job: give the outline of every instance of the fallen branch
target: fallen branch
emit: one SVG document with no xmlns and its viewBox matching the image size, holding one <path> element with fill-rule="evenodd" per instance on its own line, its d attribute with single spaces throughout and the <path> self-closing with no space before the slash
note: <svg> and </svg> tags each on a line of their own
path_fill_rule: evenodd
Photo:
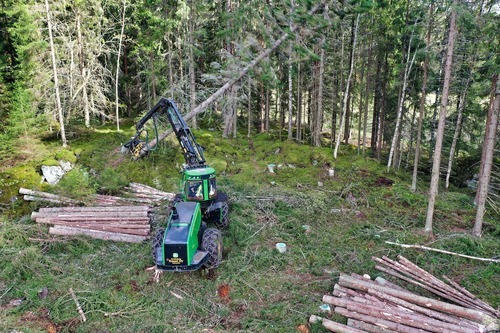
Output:
<svg viewBox="0 0 500 333">
<path fill-rule="evenodd" d="M 384 242 L 392 245 L 396 245 L 405 248 L 414 248 L 431 251 L 447 254 L 466 258 L 471 259 L 490 262 L 499 263 L 500 263 L 500 259 L 486 258 L 476 257 L 452 252 L 439 249 L 432 248 L 420 245 L 410 244 L 403 244 L 387 241 Z"/>
<path fill-rule="evenodd" d="M 77 299 L 75 294 L 72 288 L 69 288 L 70 293 L 77 307 L 78 308 L 76 308 L 81 317 L 83 322 L 86 322 L 86 317 L 84 312 L 78 300 Z"/>
</svg>

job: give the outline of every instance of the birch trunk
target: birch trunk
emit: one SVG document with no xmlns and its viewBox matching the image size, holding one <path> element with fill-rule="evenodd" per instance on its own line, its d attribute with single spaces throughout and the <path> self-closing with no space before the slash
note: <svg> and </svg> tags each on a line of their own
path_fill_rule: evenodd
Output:
<svg viewBox="0 0 500 333">
<path fill-rule="evenodd" d="M 456 20 L 457 14 L 455 8 L 458 4 L 458 0 L 454 0 L 452 8 L 449 33 L 445 69 L 441 102 L 440 109 L 438 128 L 434 153 L 431 181 L 429 193 L 429 199 L 426 218 L 425 229 L 425 233 L 432 234 L 433 215 L 435 203 L 438 191 L 441 157 L 442 144 L 443 142 L 447 108 L 449 90 L 451 78 L 451 73 L 453 58 L 454 45 L 457 33 Z"/>
<path fill-rule="evenodd" d="M 494 101 L 490 107 L 487 120 L 487 127 L 485 135 L 481 172 L 479 176 L 479 180 L 477 192 L 477 209 L 475 222 L 473 230 L 473 234 L 478 237 L 480 237 L 482 232 L 482 227 L 486 201 L 488 193 L 488 188 L 490 180 L 493 161 L 493 157 L 496 140 L 496 135 L 498 128 L 498 123 L 500 104 L 500 75 L 496 74 L 493 78 L 492 85 L 495 96 Z"/>
<path fill-rule="evenodd" d="M 348 98 L 350 86 L 350 83 L 353 71 L 354 63 L 354 50 L 356 46 L 357 33 L 359 22 L 360 14 L 358 14 L 356 19 L 354 35 L 352 46 L 349 75 L 347 80 L 345 94 L 344 93 L 343 110 L 342 115 L 340 120 L 338 136 L 337 137 L 334 151 L 333 153 L 334 159 L 336 159 L 340 143 L 340 138 L 341 132 L 346 115 L 348 102 Z"/>
<path fill-rule="evenodd" d="M 59 120 L 61 137 L 63 147 L 67 147 L 67 143 L 65 129 L 63 113 L 61 103 L 59 88 L 59 84 L 57 66 L 55 54 L 55 48 L 53 38 L 52 29 L 52 25 L 48 0 L 45 0 L 45 4 L 47 21 L 49 35 L 49 39 L 51 54 L 52 66 L 53 70 L 54 82 L 54 86 L 56 98 L 56 104 L 57 112 Z"/>
<path fill-rule="evenodd" d="M 115 84 L 115 114 L 117 127 L 117 131 L 120 131 L 119 106 L 119 95 L 118 91 L 119 85 L 120 58 L 121 54 L 125 23 L 126 9 L 127 5 L 126 0 L 123 0 L 123 8 L 121 25 L 121 29 L 119 39 L 119 45 L 116 65 Z"/>
</svg>

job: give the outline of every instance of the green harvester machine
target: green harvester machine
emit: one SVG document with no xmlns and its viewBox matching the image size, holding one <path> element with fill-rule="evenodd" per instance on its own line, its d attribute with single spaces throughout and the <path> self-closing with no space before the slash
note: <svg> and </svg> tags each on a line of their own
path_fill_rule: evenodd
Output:
<svg viewBox="0 0 500 333">
<path fill-rule="evenodd" d="M 219 228 L 225 228 L 229 225 L 228 212 L 228 199 L 225 194 L 217 190 L 216 175 L 215 169 L 207 165 L 203 153 L 203 148 L 197 143 L 195 138 L 179 111 L 174 101 L 162 97 L 159 102 L 136 124 L 136 135 L 124 146 L 136 159 L 149 152 L 147 141 L 141 140 L 141 135 L 145 131 L 144 126 L 149 120 L 153 121 L 157 139 L 158 137 L 156 122 L 166 117 L 170 123 L 181 147 L 186 162 L 181 170 L 180 193 L 175 198 L 166 223 L 155 232 L 152 244 L 152 254 L 157 268 L 166 271 L 191 271 L 201 269 L 214 269 L 220 265 L 222 258 L 222 236 Z"/>
</svg>

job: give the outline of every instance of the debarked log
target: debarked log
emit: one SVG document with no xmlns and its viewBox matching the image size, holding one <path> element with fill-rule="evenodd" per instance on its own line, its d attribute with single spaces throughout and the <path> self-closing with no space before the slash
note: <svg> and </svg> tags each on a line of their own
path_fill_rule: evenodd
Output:
<svg viewBox="0 0 500 333">
<path fill-rule="evenodd" d="M 120 233 L 101 231 L 69 227 L 61 226 L 49 227 L 49 233 L 54 235 L 69 236 L 80 236 L 78 235 L 86 236 L 97 239 L 105 240 L 118 241 L 133 243 L 140 243 L 148 239 L 148 237 L 144 236 L 133 235 Z"/>
<path fill-rule="evenodd" d="M 339 280 L 339 285 L 348 288 L 369 292 L 369 290 L 376 290 L 387 294 L 410 302 L 424 307 L 455 315 L 475 321 L 486 325 L 491 322 L 492 318 L 482 312 L 462 307 L 425 297 L 416 295 L 412 293 L 396 290 L 379 285 L 370 281 L 358 279 L 341 273 Z"/>
<path fill-rule="evenodd" d="M 324 327 L 333 332 L 342 333 L 362 333 L 366 332 L 355 328 L 344 325 L 318 316 L 312 315 L 311 315 L 309 319 L 309 323 L 313 324 L 319 322 L 321 322 Z"/>
<path fill-rule="evenodd" d="M 372 305 L 334 297 L 325 295 L 322 302 L 345 308 L 350 311 L 389 321 L 407 326 L 421 329 L 432 332 L 441 333 L 455 332 L 460 333 L 476 333 L 480 331 L 440 321 L 418 313 L 404 311 L 388 306 Z"/>
</svg>

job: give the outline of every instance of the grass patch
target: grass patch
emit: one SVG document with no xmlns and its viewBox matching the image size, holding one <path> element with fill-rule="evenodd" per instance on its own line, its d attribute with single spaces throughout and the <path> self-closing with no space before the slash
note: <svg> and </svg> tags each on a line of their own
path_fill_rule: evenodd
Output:
<svg viewBox="0 0 500 333">
<path fill-rule="evenodd" d="M 373 159 L 360 157 L 348 146 L 343 146 L 338 161 L 331 160 L 331 149 L 308 147 L 280 141 L 268 134 L 259 134 L 251 139 L 243 138 L 222 141 L 218 132 L 196 130 L 196 136 L 204 147 L 208 163 L 217 169 L 219 187 L 228 194 L 231 202 L 230 214 L 231 224 L 223 233 L 225 251 L 222 265 L 210 279 L 199 272 L 177 274 L 163 273 L 159 283 L 152 282 L 152 273 L 145 269 L 153 264 L 149 244 L 125 244 L 78 238 L 49 237 L 46 226 L 35 224 L 24 214 L 36 208 L 18 200 L 16 212 L 0 218 L 0 251 L 3 259 L 0 263 L 0 331 L 42 332 L 50 322 L 62 332 L 122 331 L 127 332 L 200 332 L 208 328 L 218 332 L 291 332 L 312 314 L 320 315 L 321 296 L 331 291 L 340 272 L 379 275 L 370 257 L 403 255 L 437 276 L 445 274 L 497 308 L 500 302 L 496 292 L 500 277 L 498 265 L 387 245 L 384 241 L 421 244 L 475 256 L 492 257 L 498 255 L 498 223 L 493 219 L 486 221 L 484 237 L 477 239 L 469 235 L 473 213 L 469 195 L 451 191 L 440 195 L 436 206 L 435 239 L 429 239 L 422 233 L 427 205 L 425 192 L 411 192 L 408 174 L 400 173 L 387 174 L 384 167 Z M 71 141 L 71 150 L 78 159 L 74 171 L 56 189 L 72 197 L 98 192 L 115 193 L 127 182 L 136 181 L 175 193 L 178 186 L 178 174 L 183 158 L 175 142 L 168 141 L 143 160 L 134 161 L 116 149 L 133 134 L 131 129 L 118 133 L 107 127 L 94 131 L 81 131 L 77 140 Z M 3 172 L 0 180 L 13 190 L 23 184 L 20 175 L 29 175 L 26 188 L 40 181 L 35 167 L 28 163 Z M 73 288 L 89 320 L 81 323 L 68 289 Z M 221 299 L 216 292 L 221 285 L 229 285 L 229 299 Z M 275 248 L 276 242 L 286 242 L 288 251 L 281 255 Z M 379 177 L 391 178 L 393 186 L 376 184 Z M 314 325 L 310 332 L 326 332 L 322 327 Z M 277 164 L 274 174 L 266 166 L 271 163 Z M 12 203 L 3 194 L 2 202 L 10 207 Z M 331 168 L 336 172 L 332 178 L 327 170 Z M 18 299 L 21 305 L 11 305 Z"/>
</svg>

